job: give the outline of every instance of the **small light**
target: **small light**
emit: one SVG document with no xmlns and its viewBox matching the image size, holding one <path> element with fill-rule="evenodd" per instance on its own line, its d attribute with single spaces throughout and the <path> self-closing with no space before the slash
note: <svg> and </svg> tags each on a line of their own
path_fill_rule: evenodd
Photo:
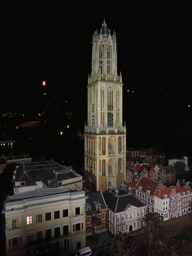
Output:
<svg viewBox="0 0 192 256">
<path fill-rule="evenodd" d="M 69 128 L 69 125 L 67 125 L 67 128 Z"/>
<path fill-rule="evenodd" d="M 187 106 L 190 107 L 190 105 Z"/>
<path fill-rule="evenodd" d="M 66 102 L 67 102 L 67 101 L 66 100 Z"/>
<path fill-rule="evenodd" d="M 62 134 L 62 130 L 60 133 L 61 137 L 63 133 Z"/>
<path fill-rule="evenodd" d="M 46 95 L 46 93 L 43 94 Z"/>
<path fill-rule="evenodd" d="M 42 85 L 45 86 L 46 84 L 46 82 L 44 81 L 42 81 Z"/>
<path fill-rule="evenodd" d="M 129 92 L 129 90 L 126 91 Z"/>
<path fill-rule="evenodd" d="M 134 91 L 131 92 L 134 93 Z"/>
<path fill-rule="evenodd" d="M 18 126 L 16 126 L 16 129 L 18 129 Z"/>
</svg>

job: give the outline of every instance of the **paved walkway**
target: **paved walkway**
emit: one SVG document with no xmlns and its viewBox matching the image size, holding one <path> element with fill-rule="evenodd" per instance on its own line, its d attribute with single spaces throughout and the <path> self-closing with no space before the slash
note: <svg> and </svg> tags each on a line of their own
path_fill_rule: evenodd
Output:
<svg viewBox="0 0 192 256">
<path fill-rule="evenodd" d="M 164 238 L 169 238 L 183 231 L 184 227 L 187 225 L 191 225 L 192 223 L 192 222 L 189 215 L 184 215 L 186 216 L 179 217 L 175 219 L 172 219 L 168 221 L 164 222 L 164 226 L 161 232 Z M 95 241 L 93 241 L 92 237 L 88 237 L 86 241 L 88 246 L 92 249 L 93 255 L 94 256 L 98 255 L 99 252 L 101 252 L 101 248 L 103 244 L 104 241 L 109 241 L 110 237 L 112 237 L 112 236 L 109 232 L 105 232 L 100 234 L 95 238 Z M 140 230 L 133 232 L 129 233 L 130 235 L 134 237 L 134 239 L 135 243 L 140 242 L 144 242 L 145 244 L 146 238 L 146 237 L 144 233 L 144 229 L 140 229 Z"/>
</svg>

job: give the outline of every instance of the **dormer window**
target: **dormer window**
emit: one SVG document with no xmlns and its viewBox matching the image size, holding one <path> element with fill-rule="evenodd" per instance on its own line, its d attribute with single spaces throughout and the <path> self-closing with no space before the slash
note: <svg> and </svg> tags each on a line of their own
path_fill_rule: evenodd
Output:
<svg viewBox="0 0 192 256">
<path fill-rule="evenodd" d="M 147 190 L 147 194 L 150 195 L 151 190 Z"/>
<path fill-rule="evenodd" d="M 164 199 L 167 199 L 167 195 L 164 195 Z"/>
<path fill-rule="evenodd" d="M 139 186 L 139 190 L 142 190 L 142 186 Z"/>
<path fill-rule="evenodd" d="M 100 210 L 101 208 L 101 204 L 97 204 L 96 206 L 96 210 Z"/>
<path fill-rule="evenodd" d="M 86 209 L 86 211 L 91 211 L 91 206 L 87 206 Z"/>
<path fill-rule="evenodd" d="M 21 184 L 21 186 L 25 186 L 25 181 L 22 181 Z"/>
</svg>

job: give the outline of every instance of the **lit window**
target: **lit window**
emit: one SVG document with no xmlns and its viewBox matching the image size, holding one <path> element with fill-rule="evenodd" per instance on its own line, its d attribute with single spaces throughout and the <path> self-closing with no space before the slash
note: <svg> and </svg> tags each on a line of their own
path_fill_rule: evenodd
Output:
<svg viewBox="0 0 192 256">
<path fill-rule="evenodd" d="M 12 219 L 12 227 L 13 229 L 18 227 L 18 219 L 14 219 L 13 221 Z"/>
<path fill-rule="evenodd" d="M 27 225 L 33 224 L 32 223 L 32 216 L 27 216 Z"/>
</svg>

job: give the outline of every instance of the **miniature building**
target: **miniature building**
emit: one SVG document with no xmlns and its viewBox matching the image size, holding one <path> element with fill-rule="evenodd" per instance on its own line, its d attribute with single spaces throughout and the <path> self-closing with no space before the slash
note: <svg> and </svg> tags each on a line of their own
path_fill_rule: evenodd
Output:
<svg viewBox="0 0 192 256">
<path fill-rule="evenodd" d="M 108 190 L 103 193 L 105 200 L 109 210 L 109 231 L 114 235 L 118 234 L 120 232 L 124 233 L 128 233 L 132 231 L 134 231 L 141 228 L 143 224 L 143 217 L 145 216 L 146 212 L 146 205 L 143 203 L 138 199 L 131 193 L 124 189 L 116 188 L 117 189 Z"/>
<path fill-rule="evenodd" d="M 107 206 L 104 199 L 103 195 L 101 191 L 98 191 L 94 192 L 86 193 L 86 208 L 85 206 L 86 214 L 86 236 L 89 236 L 103 232 L 106 232 L 108 229 L 108 211 Z"/>
<path fill-rule="evenodd" d="M 74 190 L 81 190 L 83 181 L 82 176 L 78 174 L 69 166 L 69 167 L 61 165 L 53 161 L 41 161 L 39 162 L 35 162 L 23 163 L 15 170 L 13 174 L 14 190 L 14 194 L 17 194 L 23 192 L 34 190 L 40 188 L 54 188 L 58 187 L 67 188 Z"/>
<path fill-rule="evenodd" d="M 86 187 L 90 184 L 93 186 L 88 189 L 107 191 L 109 185 L 115 187 L 119 186 L 125 180 L 126 174 L 126 127 L 122 125 L 122 116 L 123 112 L 122 95 L 123 89 L 122 76 L 117 74 L 117 58 L 116 35 L 114 31 L 112 36 L 104 20 L 100 34 L 96 31 L 93 36 L 92 59 L 92 71 L 91 75 L 88 79 L 88 124 L 84 129 L 85 153 L 84 166 Z"/>
<path fill-rule="evenodd" d="M 59 188 L 41 188 L 7 197 L 7 199 L 4 203 L 4 208 L 2 212 L 5 214 L 5 219 L 6 227 L 5 225 L 6 241 L 6 256 L 26 255 L 30 250 L 30 255 L 36 255 L 48 250 L 55 250 L 58 248 L 62 249 L 66 252 L 76 253 L 78 249 L 85 247 L 86 243 L 85 230 L 85 192 L 81 190 L 74 190 Z"/>
</svg>

